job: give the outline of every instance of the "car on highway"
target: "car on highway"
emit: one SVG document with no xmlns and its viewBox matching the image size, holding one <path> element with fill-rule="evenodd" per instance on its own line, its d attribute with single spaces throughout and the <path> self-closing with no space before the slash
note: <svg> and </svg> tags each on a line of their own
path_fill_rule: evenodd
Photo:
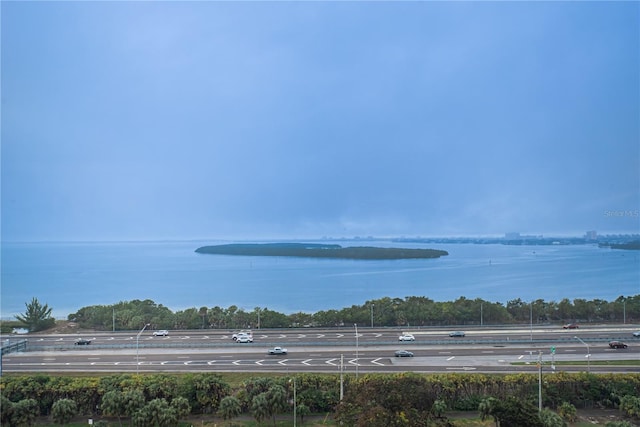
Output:
<svg viewBox="0 0 640 427">
<path fill-rule="evenodd" d="M 638 338 L 640 338 L 640 331 L 637 331 L 632 333 L 633 337 Z"/>
<path fill-rule="evenodd" d="M 168 336 L 169 333 L 168 330 L 157 330 L 153 332 L 153 336 Z"/>
<path fill-rule="evenodd" d="M 91 340 L 86 339 L 82 338 L 79 338 L 75 341 L 75 345 L 89 345 L 91 344 Z"/>
<path fill-rule="evenodd" d="M 564 325 L 563 324 L 563 329 L 578 329 L 579 327 L 579 325 L 575 323 L 569 323 Z"/>
<path fill-rule="evenodd" d="M 233 334 L 232 335 L 232 339 L 235 341 L 237 341 L 239 337 L 243 336 L 247 336 L 251 338 L 252 338 L 252 331 L 250 330 L 242 330 Z"/>
<path fill-rule="evenodd" d="M 252 336 L 246 335 L 242 335 L 238 336 L 235 342 L 238 343 L 253 343 L 253 339 Z"/>
<path fill-rule="evenodd" d="M 287 349 L 285 348 L 279 347 L 277 346 L 273 348 L 268 350 L 268 354 L 271 355 L 286 355 L 287 353 Z"/>
<path fill-rule="evenodd" d="M 465 332 L 461 331 L 454 331 L 449 333 L 449 337 L 465 337 Z"/>
<path fill-rule="evenodd" d="M 415 354 L 411 352 L 406 350 L 400 350 L 395 352 L 395 357 L 413 357 L 414 355 Z"/>
<path fill-rule="evenodd" d="M 629 346 L 623 342 L 619 341 L 610 341 L 609 343 L 609 347 L 613 349 L 625 349 Z"/>
<path fill-rule="evenodd" d="M 407 333 L 405 333 L 399 336 L 399 341 L 415 341 L 415 339 L 414 335 Z"/>
</svg>

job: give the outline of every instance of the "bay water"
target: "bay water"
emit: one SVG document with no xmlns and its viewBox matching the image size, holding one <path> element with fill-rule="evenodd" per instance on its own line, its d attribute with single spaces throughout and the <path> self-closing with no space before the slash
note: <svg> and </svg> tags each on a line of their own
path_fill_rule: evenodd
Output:
<svg viewBox="0 0 640 427">
<path fill-rule="evenodd" d="M 557 301 L 576 298 L 613 300 L 622 295 L 627 296 L 640 294 L 640 252 L 601 248 L 596 245 L 511 246 L 498 244 L 402 243 L 387 241 L 329 241 L 344 246 L 370 246 L 446 249 L 450 255 L 435 259 L 403 260 L 357 260 L 216 255 L 198 254 L 194 252 L 200 246 L 230 242 L 182 241 L 175 242 L 2 243 L 1 262 L 0 314 L 5 320 L 25 311 L 25 305 L 34 297 L 53 308 L 54 317 L 63 319 L 85 306 L 114 304 L 122 301 L 150 299 L 175 311 L 193 307 L 236 306 L 249 312 L 258 307 L 286 313 L 339 309 L 383 297 L 402 298 L 409 296 L 424 296 L 437 301 L 452 301 L 460 297 L 505 303 L 511 299 Z"/>
</svg>

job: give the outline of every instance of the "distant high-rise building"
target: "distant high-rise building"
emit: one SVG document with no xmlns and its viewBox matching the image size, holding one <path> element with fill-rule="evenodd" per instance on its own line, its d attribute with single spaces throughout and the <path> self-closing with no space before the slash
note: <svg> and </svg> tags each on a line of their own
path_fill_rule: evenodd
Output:
<svg viewBox="0 0 640 427">
<path fill-rule="evenodd" d="M 585 237 L 586 240 L 597 240 L 597 231 L 593 230 L 586 232 Z"/>
</svg>

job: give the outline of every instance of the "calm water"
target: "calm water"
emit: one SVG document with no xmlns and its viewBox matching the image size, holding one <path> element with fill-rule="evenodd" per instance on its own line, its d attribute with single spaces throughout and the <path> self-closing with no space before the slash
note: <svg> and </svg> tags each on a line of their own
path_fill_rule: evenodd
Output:
<svg viewBox="0 0 640 427">
<path fill-rule="evenodd" d="M 258 306 L 286 313 L 338 309 L 383 297 L 425 296 L 437 301 L 454 300 L 461 296 L 503 303 L 516 298 L 553 300 L 581 298 L 613 300 L 619 296 L 640 294 L 640 252 L 603 249 L 593 245 L 559 246 L 522 246 L 455 244 L 402 244 L 387 242 L 337 242 L 344 246 L 369 245 L 445 249 L 451 255 L 438 259 L 422 260 L 367 261 L 204 255 L 193 252 L 199 246 L 220 242 L 204 242 L 93 243 L 3 243 L 1 258 L 1 315 L 6 318 L 24 312 L 26 302 L 35 297 L 52 307 L 54 316 L 61 319 L 87 305 L 107 305 L 134 299 L 150 299 L 175 311 L 191 307 L 236 306 L 249 311 Z"/>
</svg>

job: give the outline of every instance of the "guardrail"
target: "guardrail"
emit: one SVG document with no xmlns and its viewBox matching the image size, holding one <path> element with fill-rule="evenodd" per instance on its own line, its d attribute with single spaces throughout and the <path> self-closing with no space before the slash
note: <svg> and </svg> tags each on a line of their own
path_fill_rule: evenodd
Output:
<svg viewBox="0 0 640 427">
<path fill-rule="evenodd" d="M 27 351 L 27 340 L 23 340 L 16 342 L 12 343 L 10 342 L 7 344 L 3 344 L 1 348 L 1 355 L 10 354 L 8 353 L 23 351 Z"/>
</svg>

